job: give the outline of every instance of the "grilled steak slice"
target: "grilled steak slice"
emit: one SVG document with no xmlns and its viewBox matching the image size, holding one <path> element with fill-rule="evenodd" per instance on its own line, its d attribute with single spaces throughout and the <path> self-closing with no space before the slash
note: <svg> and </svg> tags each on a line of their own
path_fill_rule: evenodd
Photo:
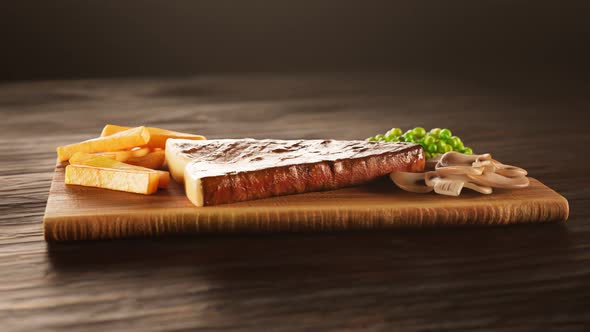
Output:
<svg viewBox="0 0 590 332">
<path fill-rule="evenodd" d="M 177 139 L 168 139 L 166 149 L 166 161 L 175 180 L 185 184 L 186 195 L 196 206 L 206 206 L 258 199 L 275 196 L 334 189 L 366 183 L 394 171 L 408 171 L 419 172 L 423 171 L 425 162 L 422 146 L 416 144 L 356 141 L 316 140 L 277 140 L 231 139 L 198 141 Z"/>
</svg>

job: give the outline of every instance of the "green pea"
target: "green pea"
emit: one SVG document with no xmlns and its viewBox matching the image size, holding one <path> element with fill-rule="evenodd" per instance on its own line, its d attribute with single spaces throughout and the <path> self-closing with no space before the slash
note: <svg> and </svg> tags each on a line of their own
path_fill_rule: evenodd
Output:
<svg viewBox="0 0 590 332">
<path fill-rule="evenodd" d="M 384 139 L 387 141 L 397 141 L 395 140 L 399 141 L 401 137 L 402 136 L 386 135 L 388 134 L 384 135 Z"/>
<path fill-rule="evenodd" d="M 429 134 L 424 137 L 424 144 L 426 145 L 430 145 L 436 143 L 436 138 L 435 138 Z"/>
<path fill-rule="evenodd" d="M 407 142 L 414 142 L 415 140 L 415 139 L 414 135 L 410 132 L 405 132 L 407 133 L 404 133 L 403 137 L 406 143 Z"/>
<path fill-rule="evenodd" d="M 435 153 L 438 151 L 437 145 L 435 144 L 428 144 L 430 145 L 426 145 L 426 149 L 428 152 Z"/>
<path fill-rule="evenodd" d="M 370 137 L 366 139 L 366 141 L 370 141 L 371 142 L 376 141 L 378 140 L 374 137 Z"/>
<path fill-rule="evenodd" d="M 414 136 L 419 137 L 424 137 L 426 134 L 426 132 L 424 128 L 422 127 L 417 127 L 412 130 Z"/>
<path fill-rule="evenodd" d="M 440 128 L 434 128 L 430 130 L 430 133 L 433 137 L 438 138 L 440 134 L 441 130 Z"/>
<path fill-rule="evenodd" d="M 385 135 L 387 137 L 398 137 L 402 135 L 402 130 L 399 128 L 392 128 L 392 129 L 388 131 Z"/>
<path fill-rule="evenodd" d="M 430 159 L 432 158 L 432 154 L 430 152 L 426 151 L 425 153 L 424 151 L 424 155 L 426 159 Z"/>
<path fill-rule="evenodd" d="M 445 141 L 451 138 L 452 137 L 452 133 L 448 128 L 447 130 L 446 128 L 441 130 L 439 135 L 440 139 L 445 140 Z"/>
<path fill-rule="evenodd" d="M 453 149 L 458 151 L 464 147 L 462 142 L 459 137 L 455 136 L 452 136 L 447 142 L 449 144 L 453 147 Z"/>
<path fill-rule="evenodd" d="M 453 147 L 450 145 L 448 144 L 444 146 L 444 150 L 445 154 L 447 152 L 453 151 Z"/>
<path fill-rule="evenodd" d="M 444 141 L 440 140 L 436 143 L 437 147 L 437 151 L 442 153 L 443 152 L 445 151 L 445 148 L 447 145 Z"/>
<path fill-rule="evenodd" d="M 467 147 L 465 147 L 461 152 L 461 153 L 468 154 L 473 154 L 473 152 L 471 148 Z"/>
<path fill-rule="evenodd" d="M 376 141 L 384 141 L 385 139 L 384 135 L 380 134 L 379 134 L 374 137 Z"/>
</svg>

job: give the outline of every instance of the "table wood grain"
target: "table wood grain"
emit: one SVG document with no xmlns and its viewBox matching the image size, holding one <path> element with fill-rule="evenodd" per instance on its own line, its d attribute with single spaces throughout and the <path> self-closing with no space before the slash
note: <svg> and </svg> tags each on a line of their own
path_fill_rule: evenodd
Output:
<svg viewBox="0 0 590 332">
<path fill-rule="evenodd" d="M 578 82 L 468 82 L 446 77 L 403 76 L 396 73 L 323 74 L 214 76 L 174 79 L 80 80 L 0 83 L 0 322 L 2 331 L 100 331 L 261 330 L 284 331 L 298 330 L 475 331 L 582 331 L 590 327 L 590 182 L 587 174 L 589 137 L 586 113 L 590 107 L 589 87 Z M 530 174 L 566 197 L 570 204 L 570 221 L 558 224 L 333 233 L 211 236 L 61 244 L 47 244 L 43 239 L 41 224 L 55 162 L 55 147 L 95 136 L 105 123 L 128 125 L 146 124 L 202 134 L 208 137 L 305 138 L 359 139 L 398 126 L 449 127 L 477 152 L 491 152 L 499 160 L 529 169 Z"/>
</svg>

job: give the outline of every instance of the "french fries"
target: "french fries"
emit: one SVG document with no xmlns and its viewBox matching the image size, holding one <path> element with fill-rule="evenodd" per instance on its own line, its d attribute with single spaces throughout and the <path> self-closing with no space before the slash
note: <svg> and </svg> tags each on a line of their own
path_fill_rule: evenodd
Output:
<svg viewBox="0 0 590 332">
<path fill-rule="evenodd" d="M 150 134 L 150 139 L 147 145 L 151 148 L 160 148 L 164 149 L 168 138 L 178 138 L 183 139 L 202 140 L 207 139 L 203 136 L 179 132 L 158 128 L 150 127 L 146 127 Z M 107 137 L 118 133 L 130 129 L 130 127 L 120 126 L 108 124 L 102 129 L 101 137 Z"/>
<path fill-rule="evenodd" d="M 165 143 L 168 138 L 178 138 L 200 140 L 206 139 L 204 136 L 178 132 L 163 129 L 142 126 L 133 128 L 107 124 L 103 129 L 100 137 L 78 143 L 57 147 L 58 161 L 70 161 L 65 170 L 65 183 L 69 185 L 79 185 L 144 194 L 154 194 L 158 188 L 167 188 L 170 182 L 170 175 L 168 171 L 157 170 L 164 167 L 165 161 Z"/>
<path fill-rule="evenodd" d="M 100 156 L 104 156 L 118 161 L 125 162 L 131 158 L 137 158 L 142 157 L 150 153 L 151 149 L 148 147 L 137 147 L 137 148 L 130 150 L 117 151 L 109 152 L 104 152 L 94 153 L 94 155 Z"/>
<path fill-rule="evenodd" d="M 138 150 L 97 153 L 92 155 L 105 157 L 131 165 L 135 165 L 152 169 L 160 169 L 164 166 L 165 158 L 165 152 L 161 149 L 153 150 L 149 148 L 145 147 Z"/>
<path fill-rule="evenodd" d="M 128 164 L 144 167 L 152 169 L 160 169 L 163 167 L 165 160 L 165 154 L 164 150 L 155 150 L 143 156 L 137 157 L 132 157 L 124 161 Z"/>
<path fill-rule="evenodd" d="M 63 161 L 67 161 L 77 152 L 93 153 L 100 152 L 109 152 L 123 150 L 145 145 L 150 141 L 150 131 L 145 127 L 137 127 L 121 131 L 112 135 L 88 140 L 82 142 L 64 146 L 57 147 L 58 160 Z"/>
<path fill-rule="evenodd" d="M 155 172 L 151 172 L 136 170 L 125 170 L 103 167 L 79 165 L 67 165 L 65 171 L 65 184 L 72 185 L 78 185 L 108 189 L 143 194 L 152 194 L 157 191 L 160 180 L 160 175 Z"/>
<path fill-rule="evenodd" d="M 122 173 L 129 172 L 135 173 L 140 172 L 157 174 L 156 181 L 156 188 L 164 188 L 168 187 L 170 180 L 169 172 L 165 171 L 154 170 L 149 168 L 127 164 L 104 156 L 98 156 L 79 152 L 70 158 L 70 164 L 66 168 L 66 174 L 67 172 L 67 168 L 71 166 L 81 166 L 94 168 L 103 170 L 118 171 Z M 72 177 L 69 184 L 79 184 L 74 182 L 81 182 L 81 180 L 77 181 Z M 121 189 L 114 189 L 117 190 L 124 190 L 125 186 L 121 184 Z M 113 172 L 109 172 L 107 176 L 112 176 Z M 154 177 L 149 177 L 152 182 Z M 112 189 L 112 185 L 107 189 Z M 93 179 L 97 178 L 95 174 Z M 82 175 L 89 173 L 87 172 Z M 152 185 L 151 181 L 149 184 Z"/>
</svg>

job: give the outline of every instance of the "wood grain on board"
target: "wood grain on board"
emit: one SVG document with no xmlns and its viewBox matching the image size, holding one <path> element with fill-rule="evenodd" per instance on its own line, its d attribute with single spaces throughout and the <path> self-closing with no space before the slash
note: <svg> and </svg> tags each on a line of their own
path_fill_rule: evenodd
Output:
<svg viewBox="0 0 590 332">
<path fill-rule="evenodd" d="M 398 73 L 346 73 L 338 74 L 237 75 L 171 79 L 76 80 L 0 83 L 0 331 L 237 331 L 343 331 L 587 331 L 590 324 L 590 190 L 587 111 L 590 107 L 589 88 L 577 82 L 531 81 L 467 82 L 448 77 L 404 76 Z M 43 234 L 43 220 L 55 167 L 55 147 L 98 136 L 105 123 L 158 126 L 218 138 L 315 138 L 358 139 L 381 133 L 393 127 L 448 127 L 477 152 L 491 152 L 495 159 L 527 169 L 529 174 L 568 199 L 571 213 L 567 223 L 532 223 L 504 226 L 468 227 L 407 227 L 376 231 L 212 235 L 99 241 L 45 242 Z M 115 196 L 128 199 L 134 195 L 122 193 Z"/>
<path fill-rule="evenodd" d="M 278 232 L 282 231 L 305 232 L 356 230 L 380 230 L 404 226 L 463 225 L 484 225 L 560 221 L 566 221 L 570 210 L 566 199 L 535 179 L 531 179 L 531 184 L 528 188 L 517 190 L 497 190 L 491 195 L 483 195 L 465 190 L 461 197 L 448 197 L 431 193 L 423 195 L 405 192 L 397 188 L 388 179 L 367 185 L 336 190 L 283 196 L 237 203 L 203 207 L 195 207 L 186 197 L 182 186 L 172 181 L 170 187 L 152 195 L 144 195 L 64 184 L 64 164 L 58 164 L 51 187 L 44 219 L 44 234 L 47 241 L 67 241 L 174 235 L 186 235 L 203 233 Z"/>
</svg>

